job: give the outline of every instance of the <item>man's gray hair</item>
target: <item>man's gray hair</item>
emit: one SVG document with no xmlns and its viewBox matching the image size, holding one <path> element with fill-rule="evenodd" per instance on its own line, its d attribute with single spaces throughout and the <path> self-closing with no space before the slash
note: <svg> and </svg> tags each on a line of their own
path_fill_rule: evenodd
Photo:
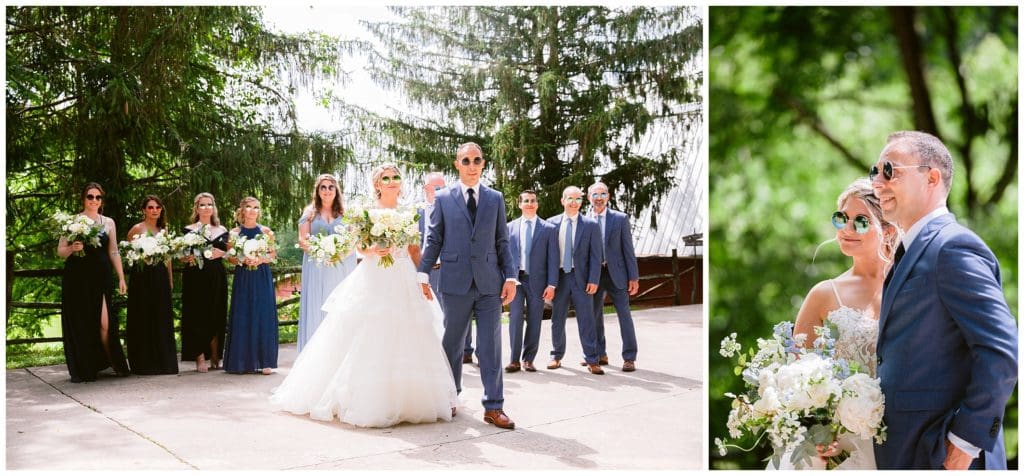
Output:
<svg viewBox="0 0 1024 476">
<path fill-rule="evenodd" d="M 897 131 L 888 136 L 886 144 L 890 145 L 898 142 L 907 144 L 913 153 L 917 155 L 922 161 L 921 165 L 927 165 L 940 171 L 944 187 L 947 193 L 951 190 L 953 174 L 953 162 L 950 152 L 940 139 L 928 133 L 917 131 Z"/>
<path fill-rule="evenodd" d="M 595 182 L 595 183 L 589 186 L 587 191 L 589 195 L 589 193 L 593 193 L 593 190 L 598 187 L 604 187 L 606 191 L 607 189 L 608 191 L 608 186 L 602 182 L 598 181 Z"/>
<path fill-rule="evenodd" d="M 573 192 L 578 192 L 581 194 L 583 193 L 582 189 L 576 186 L 571 185 L 564 188 L 562 194 L 562 198 L 566 197 L 568 193 Z"/>
</svg>

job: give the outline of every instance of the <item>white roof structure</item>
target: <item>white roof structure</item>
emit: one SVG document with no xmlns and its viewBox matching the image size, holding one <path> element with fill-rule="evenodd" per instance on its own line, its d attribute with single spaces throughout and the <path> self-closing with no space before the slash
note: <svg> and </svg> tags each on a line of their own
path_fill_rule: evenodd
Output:
<svg viewBox="0 0 1024 476">
<path fill-rule="evenodd" d="M 704 232 L 706 191 L 703 186 L 702 178 L 706 172 L 706 162 L 701 158 L 704 136 L 704 125 L 702 119 L 702 104 L 696 103 L 683 108 L 690 118 L 673 133 L 648 134 L 640 149 L 642 155 L 657 154 L 675 147 L 683 149 L 673 174 L 675 185 L 663 198 L 656 216 L 657 229 L 651 228 L 651 216 L 654 212 L 651 206 L 642 211 L 639 218 L 633 219 L 632 230 L 636 256 L 670 256 L 675 248 L 679 256 L 703 256 L 703 246 L 689 246 L 684 243 L 683 236 Z"/>
</svg>

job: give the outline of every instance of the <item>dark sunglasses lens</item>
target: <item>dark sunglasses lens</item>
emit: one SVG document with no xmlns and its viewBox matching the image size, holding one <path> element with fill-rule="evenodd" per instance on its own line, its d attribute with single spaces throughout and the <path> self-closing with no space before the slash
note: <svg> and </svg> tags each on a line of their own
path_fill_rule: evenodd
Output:
<svg viewBox="0 0 1024 476">
<path fill-rule="evenodd" d="M 102 200 L 104 196 L 100 195 L 96 195 L 88 194 L 86 196 L 87 199 L 92 200 Z"/>
<path fill-rule="evenodd" d="M 863 234 L 867 233 L 870 228 L 870 221 L 865 215 L 859 215 L 853 219 L 853 223 L 855 232 L 859 234 Z"/>
<path fill-rule="evenodd" d="M 893 176 L 893 166 L 891 162 L 885 162 L 883 165 L 883 172 L 882 170 L 883 175 L 886 180 L 892 180 Z"/>
<path fill-rule="evenodd" d="M 847 215 L 842 212 L 838 211 L 833 214 L 831 220 L 833 225 L 837 230 L 845 227 L 848 220 Z"/>
<path fill-rule="evenodd" d="M 878 175 L 879 174 L 879 170 L 877 166 L 872 166 L 869 172 L 869 178 L 870 180 L 874 180 Z"/>
</svg>

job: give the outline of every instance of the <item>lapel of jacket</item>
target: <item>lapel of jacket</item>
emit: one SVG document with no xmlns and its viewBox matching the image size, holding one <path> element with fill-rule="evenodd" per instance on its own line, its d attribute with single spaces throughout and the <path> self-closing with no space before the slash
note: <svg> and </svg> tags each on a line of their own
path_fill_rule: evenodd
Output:
<svg viewBox="0 0 1024 476">
<path fill-rule="evenodd" d="M 575 224 L 573 245 L 573 249 L 574 255 L 578 249 L 582 240 L 583 218 L 582 214 L 578 213 L 576 217 Z"/>
<path fill-rule="evenodd" d="M 456 207 L 461 210 L 468 222 L 472 225 L 472 221 L 470 217 L 465 197 L 462 192 L 461 186 L 458 182 L 449 188 L 450 195 L 456 203 Z M 479 205 L 478 207 L 478 214 L 479 212 Z M 479 197 L 478 202 L 479 204 Z"/>
<path fill-rule="evenodd" d="M 518 258 L 520 251 L 520 236 L 521 232 L 520 228 L 522 223 L 522 218 L 518 218 L 511 223 L 509 229 L 509 244 L 510 248 L 513 252 L 513 258 Z"/>
<path fill-rule="evenodd" d="M 911 244 L 909 249 L 900 261 L 893 272 L 893 276 L 889 284 L 883 291 L 883 296 L 879 319 L 879 336 L 881 337 L 894 300 L 909 275 L 911 270 L 923 254 L 930 243 L 942 228 L 951 223 L 955 222 L 955 216 L 950 213 L 935 218 L 925 226 Z"/>
<path fill-rule="evenodd" d="M 543 229 L 542 222 L 539 216 L 534 218 L 533 233 L 531 246 L 531 250 L 536 248 L 538 241 Z"/>
<path fill-rule="evenodd" d="M 473 229 L 473 235 L 477 229 L 477 225 L 481 220 L 478 219 L 487 212 L 486 211 L 492 205 L 489 198 L 490 196 L 489 189 L 484 185 L 480 183 L 479 188 L 477 210 L 476 214 L 477 218 L 477 222 L 471 222 Z M 468 214 L 468 207 L 467 209 L 467 216 Z"/>
</svg>

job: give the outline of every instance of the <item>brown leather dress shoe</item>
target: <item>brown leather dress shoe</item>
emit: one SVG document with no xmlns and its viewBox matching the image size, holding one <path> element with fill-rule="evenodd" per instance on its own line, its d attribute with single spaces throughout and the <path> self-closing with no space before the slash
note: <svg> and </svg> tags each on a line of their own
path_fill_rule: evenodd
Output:
<svg viewBox="0 0 1024 476">
<path fill-rule="evenodd" d="M 622 371 L 627 372 L 632 372 L 636 370 L 635 363 L 636 362 L 631 360 L 627 360 L 623 362 Z"/>
<path fill-rule="evenodd" d="M 472 353 L 464 353 L 463 359 L 463 363 L 466 364 L 472 364 L 473 362 Z"/>
<path fill-rule="evenodd" d="M 590 364 L 589 366 L 588 364 L 588 369 L 592 374 L 599 375 L 603 375 L 604 373 L 603 369 L 601 369 L 600 365 L 596 364 Z"/>
<path fill-rule="evenodd" d="M 557 369 L 561 367 L 561 361 L 557 359 L 553 359 L 548 365 L 547 368 L 550 369 Z"/>
<path fill-rule="evenodd" d="M 519 362 L 513 362 L 511 363 L 505 367 L 505 371 L 509 373 L 513 373 L 518 371 L 522 368 L 521 367 Z"/>
<path fill-rule="evenodd" d="M 604 355 L 599 358 L 599 362 L 598 363 L 603 366 L 605 365 L 609 365 L 609 360 L 607 355 Z"/>
<path fill-rule="evenodd" d="M 494 410 L 486 410 L 483 419 L 486 423 L 492 424 L 499 428 L 512 430 L 515 426 L 514 422 L 504 413 L 502 409 L 496 409 Z"/>
<path fill-rule="evenodd" d="M 523 369 L 528 372 L 535 372 L 537 371 L 532 362 L 530 361 L 523 361 L 522 364 Z"/>
</svg>

